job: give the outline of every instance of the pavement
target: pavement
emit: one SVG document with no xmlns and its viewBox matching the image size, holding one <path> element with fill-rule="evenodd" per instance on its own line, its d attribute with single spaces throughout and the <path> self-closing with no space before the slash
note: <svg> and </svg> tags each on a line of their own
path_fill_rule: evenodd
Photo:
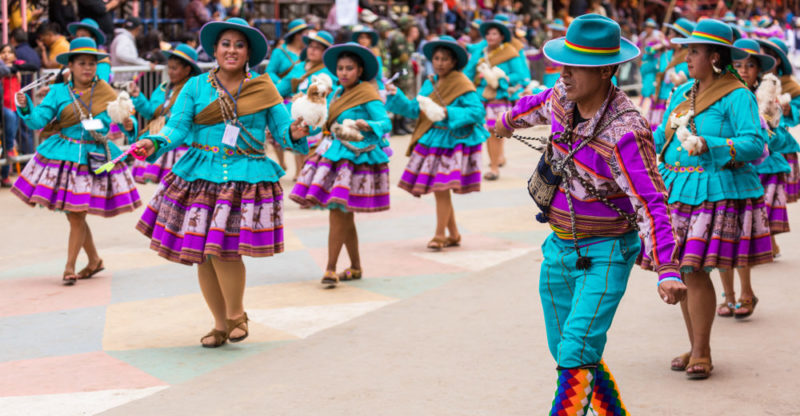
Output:
<svg viewBox="0 0 800 416">
<path fill-rule="evenodd" d="M 142 211 L 110 219 L 90 218 L 90 224 L 108 271 L 68 288 L 59 283 L 65 257 L 67 225 L 63 215 L 25 206 L 7 191 L 0 191 L 0 218 L 4 230 L 0 250 L 0 415 L 522 415 L 546 413 L 552 400 L 556 374 L 547 346 L 538 295 L 539 246 L 550 231 L 533 219 L 536 211 L 525 190 L 525 182 L 539 155 L 513 140 L 507 147 L 508 165 L 497 182 L 484 182 L 481 193 L 454 196 L 457 220 L 463 235 L 463 246 L 436 253 L 424 249 L 434 230 L 435 215 L 433 197 L 415 198 L 393 186 L 391 211 L 357 216 L 365 278 L 327 291 L 318 284 L 326 259 L 327 213 L 304 210 L 285 200 L 286 251 L 272 258 L 246 259 L 248 278 L 245 306 L 252 320 L 247 341 L 213 350 L 201 348 L 198 340 L 213 324 L 198 289 L 195 268 L 168 263 L 147 248 L 148 241 L 132 228 Z M 688 415 L 707 414 L 800 415 L 794 402 L 800 323 L 792 316 L 797 304 L 800 239 L 793 233 L 778 236 L 784 254 L 775 262 L 753 270 L 754 285 L 760 300 L 756 313 L 747 321 L 718 318 L 711 336 L 715 369 L 709 381 L 687 381 L 682 373 L 668 371 L 669 360 L 689 347 L 679 308 L 662 304 L 655 291 L 656 275 L 635 268 L 608 339 L 605 360 L 614 372 L 629 410 L 634 415 Z M 393 138 L 392 182 L 396 183 L 407 159 L 403 155 L 408 137 Z M 792 228 L 800 231 L 800 209 L 796 203 L 789 211 Z M 156 186 L 140 186 L 143 201 L 148 201 Z M 348 266 L 343 253 L 339 266 Z M 282 181 L 287 192 L 292 182 Z"/>
</svg>

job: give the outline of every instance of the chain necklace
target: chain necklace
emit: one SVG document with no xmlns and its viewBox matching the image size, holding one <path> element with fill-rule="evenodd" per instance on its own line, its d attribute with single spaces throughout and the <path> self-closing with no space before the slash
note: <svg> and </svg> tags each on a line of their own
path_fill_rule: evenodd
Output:
<svg viewBox="0 0 800 416">
<path fill-rule="evenodd" d="M 239 136 L 247 147 L 248 149 L 241 148 L 237 139 L 235 148 L 241 153 L 249 157 L 256 159 L 266 159 L 266 151 L 264 143 L 258 141 L 245 127 L 238 118 L 236 112 L 230 103 L 226 99 L 224 92 L 216 80 L 216 77 L 212 77 L 211 80 L 212 85 L 217 91 L 219 97 L 217 100 L 219 104 L 222 116 L 225 121 L 235 125 L 240 128 L 240 132 Z M 260 144 L 260 148 L 256 146 Z M 246 134 L 241 134 L 242 131 Z"/>
</svg>

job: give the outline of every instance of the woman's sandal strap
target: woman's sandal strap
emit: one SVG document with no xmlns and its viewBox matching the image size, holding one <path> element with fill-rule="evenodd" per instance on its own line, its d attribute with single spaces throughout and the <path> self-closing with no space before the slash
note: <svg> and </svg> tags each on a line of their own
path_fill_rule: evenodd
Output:
<svg viewBox="0 0 800 416">
<path fill-rule="evenodd" d="M 228 330 L 226 335 L 230 340 L 232 342 L 238 342 L 246 338 L 249 334 L 248 327 L 242 327 L 242 325 L 246 325 L 249 321 L 248 317 L 246 312 L 239 317 L 234 319 L 227 319 L 226 323 Z M 245 333 L 241 336 L 233 338 L 229 335 L 236 329 L 242 329 Z"/>
<path fill-rule="evenodd" d="M 355 280 L 362 278 L 362 271 L 359 269 L 347 268 L 337 276 L 340 281 Z"/>
<path fill-rule="evenodd" d="M 200 341 L 203 347 L 210 348 L 215 348 L 220 346 L 224 344 L 228 339 L 228 335 L 227 331 L 223 331 L 214 329 L 202 337 Z M 204 339 L 205 339 L 209 337 L 213 337 L 215 343 L 211 344 L 202 343 Z"/>
</svg>

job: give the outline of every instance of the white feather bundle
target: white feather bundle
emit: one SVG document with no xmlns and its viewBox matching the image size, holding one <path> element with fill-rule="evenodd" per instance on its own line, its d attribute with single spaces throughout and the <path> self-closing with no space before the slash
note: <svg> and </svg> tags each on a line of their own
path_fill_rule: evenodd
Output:
<svg viewBox="0 0 800 416">
<path fill-rule="evenodd" d="M 135 109 L 129 94 L 125 91 L 121 91 L 118 95 L 116 99 L 108 104 L 106 109 L 112 122 L 120 124 L 134 113 Z"/>
<path fill-rule="evenodd" d="M 764 75 L 755 92 L 757 100 L 759 112 L 768 123 L 770 127 L 775 127 L 779 125 L 782 114 L 782 107 L 780 102 L 782 89 L 780 80 L 773 74 Z"/>
<path fill-rule="evenodd" d="M 670 118 L 671 126 L 676 129 L 675 134 L 684 149 L 693 154 L 699 153 L 701 146 L 701 142 L 700 137 L 692 134 L 688 127 L 689 121 L 693 115 L 693 111 L 689 111 L 681 116 L 673 115 Z"/>
<path fill-rule="evenodd" d="M 359 141 L 363 140 L 363 136 L 359 129 L 356 126 L 355 120 L 349 119 L 345 119 L 341 124 L 339 123 L 334 124 L 331 128 L 332 132 L 337 139 L 348 141 Z"/>
<path fill-rule="evenodd" d="M 439 105 L 430 98 L 430 97 L 419 95 L 415 98 L 419 102 L 420 109 L 431 121 L 436 122 L 443 120 L 445 117 L 445 112 L 443 107 Z"/>
<path fill-rule="evenodd" d="M 331 78 L 326 74 L 319 74 L 311 77 L 311 84 L 306 93 L 297 94 L 293 100 L 291 111 L 292 119 L 298 119 L 302 117 L 304 124 L 310 127 L 317 128 L 321 128 L 325 123 L 328 117 L 327 95 L 331 92 L 333 83 Z"/>
<path fill-rule="evenodd" d="M 483 62 L 477 66 L 477 70 L 480 72 L 490 88 L 496 89 L 499 85 L 499 80 L 503 78 L 509 79 L 508 78 L 505 72 L 500 68 L 496 66 L 492 67 L 487 62 Z"/>
</svg>

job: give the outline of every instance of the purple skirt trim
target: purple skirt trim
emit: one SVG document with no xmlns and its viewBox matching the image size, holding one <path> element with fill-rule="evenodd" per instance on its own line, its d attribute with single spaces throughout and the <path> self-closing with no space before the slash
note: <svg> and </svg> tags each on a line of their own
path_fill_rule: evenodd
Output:
<svg viewBox="0 0 800 416">
<path fill-rule="evenodd" d="M 418 196 L 432 192 L 450 190 L 461 194 L 479 191 L 481 182 L 481 153 L 482 145 L 466 146 L 459 144 L 451 149 L 431 148 L 421 144 L 417 144 L 402 175 L 398 186 L 413 195 Z"/>
</svg>

